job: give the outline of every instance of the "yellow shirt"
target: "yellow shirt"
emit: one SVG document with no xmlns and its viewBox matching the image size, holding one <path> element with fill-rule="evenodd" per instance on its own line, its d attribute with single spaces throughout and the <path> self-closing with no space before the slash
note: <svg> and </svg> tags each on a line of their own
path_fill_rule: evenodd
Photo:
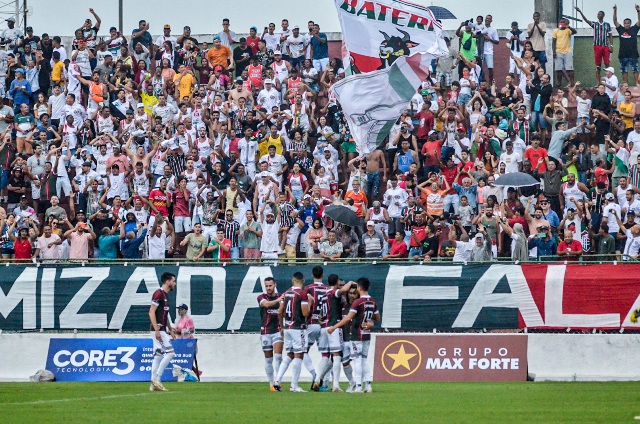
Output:
<svg viewBox="0 0 640 424">
<path fill-rule="evenodd" d="M 60 83 L 61 78 L 64 67 L 64 63 L 61 61 L 59 61 L 53 65 L 52 69 L 52 73 L 51 80 L 55 83 Z"/>
<path fill-rule="evenodd" d="M 632 113 L 634 103 L 632 102 L 627 103 L 622 101 L 619 105 L 619 111 L 622 113 L 628 113 L 628 114 Z M 621 120 L 625 123 L 625 129 L 628 129 L 633 128 L 633 120 L 634 118 L 623 116 L 621 116 Z"/>
<path fill-rule="evenodd" d="M 140 95 L 142 101 L 144 105 L 145 114 L 146 113 L 150 115 L 153 115 L 153 107 L 158 104 L 158 99 L 154 96 L 156 95 L 150 95 L 143 91 Z"/>
<path fill-rule="evenodd" d="M 176 74 L 173 79 L 174 82 L 179 93 L 179 97 L 178 102 L 179 102 L 185 97 L 189 97 L 191 93 L 193 85 L 194 85 L 195 81 L 193 77 L 189 72 L 181 78 L 179 83 L 176 82 L 181 76 L 181 74 Z"/>
<path fill-rule="evenodd" d="M 266 141 L 259 143 L 259 147 L 260 157 L 264 156 L 264 155 L 268 154 L 268 148 L 272 145 L 276 147 L 276 154 L 282 155 L 283 151 L 283 148 L 281 140 L 281 135 L 274 139 L 270 134 Z"/>
<path fill-rule="evenodd" d="M 571 45 L 571 37 L 572 33 L 570 29 L 555 29 L 552 36 L 556 41 L 556 53 L 566 54 L 567 53 L 571 53 L 572 50 Z"/>
</svg>

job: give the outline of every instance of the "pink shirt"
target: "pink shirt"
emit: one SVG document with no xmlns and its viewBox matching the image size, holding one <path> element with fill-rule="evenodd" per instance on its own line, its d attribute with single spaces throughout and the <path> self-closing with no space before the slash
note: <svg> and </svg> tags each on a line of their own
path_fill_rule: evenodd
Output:
<svg viewBox="0 0 640 424">
<path fill-rule="evenodd" d="M 183 316 L 185 317 L 180 318 L 176 325 L 177 337 L 181 339 L 194 338 L 193 334 L 195 327 L 192 318 L 188 315 Z"/>
<path fill-rule="evenodd" d="M 41 259 L 60 259 L 60 245 L 52 245 L 49 249 L 48 244 L 51 243 L 56 242 L 61 239 L 57 234 L 52 234 L 48 239 L 43 235 L 37 239 L 36 244 L 36 248 L 40 249 Z"/>
<path fill-rule="evenodd" d="M 91 234 L 87 232 L 84 232 L 81 234 L 76 231 L 70 234 L 68 238 L 70 246 L 69 253 L 69 259 L 87 259 L 89 250 L 89 242 L 91 238 Z"/>
</svg>

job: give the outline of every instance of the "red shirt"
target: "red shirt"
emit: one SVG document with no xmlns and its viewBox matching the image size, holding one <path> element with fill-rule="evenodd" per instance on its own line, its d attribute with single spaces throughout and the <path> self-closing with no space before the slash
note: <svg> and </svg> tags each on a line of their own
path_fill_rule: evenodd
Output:
<svg viewBox="0 0 640 424">
<path fill-rule="evenodd" d="M 414 225 L 411 227 L 416 236 L 414 237 L 413 233 L 410 237 L 410 246 L 413 247 L 419 247 L 426 236 L 425 225 L 420 226 Z M 417 239 L 420 244 L 419 244 L 414 240 Z"/>
<path fill-rule="evenodd" d="M 159 189 L 153 189 L 149 194 L 149 200 L 153 205 L 160 213 L 164 218 L 168 217 L 167 197 L 169 197 Z M 155 212 L 152 208 L 151 215 L 155 217 Z"/>
<path fill-rule="evenodd" d="M 581 251 L 582 247 L 581 243 L 577 240 L 573 239 L 571 244 L 567 244 L 564 240 L 558 245 L 557 251 L 559 252 L 563 252 L 568 250 L 573 251 Z M 566 259 L 564 260 L 577 261 L 579 258 L 579 256 L 564 256 L 562 257 Z"/>
<path fill-rule="evenodd" d="M 224 252 L 224 250 L 220 248 L 219 251 L 219 259 L 229 259 L 230 257 L 230 250 L 232 246 L 232 244 L 231 240 L 225 238 L 221 243 L 223 245 L 229 248 L 229 251 Z"/>
<path fill-rule="evenodd" d="M 601 167 L 596 167 L 595 172 L 594 170 L 595 178 L 595 183 L 602 182 L 605 184 L 605 188 L 608 188 L 609 184 L 608 174 L 607 174 L 605 169 Z"/>
<path fill-rule="evenodd" d="M 389 242 L 390 248 L 390 254 L 393 255 L 400 254 L 401 259 L 402 258 L 406 258 L 408 253 L 407 245 L 404 241 L 398 242 L 394 239 L 389 239 L 388 244 Z"/>
<path fill-rule="evenodd" d="M 453 168 L 449 168 L 445 166 L 445 167 L 442 168 L 441 173 L 444 177 L 451 187 L 447 193 L 448 194 L 456 194 L 455 190 L 453 187 L 457 173 L 457 168 L 455 165 Z"/>
<path fill-rule="evenodd" d="M 247 46 L 251 47 L 252 55 L 256 55 L 256 52 L 257 54 L 259 48 L 258 43 L 260 39 L 261 38 L 256 37 L 256 38 L 247 37 L 246 40 Z"/>
<path fill-rule="evenodd" d="M 181 190 L 176 190 L 173 192 L 174 204 L 174 217 L 182 216 L 183 217 L 187 217 L 191 216 L 189 212 L 189 207 L 188 203 L 189 197 L 185 197 Z M 187 196 L 191 196 L 189 190 L 186 190 Z"/>
<path fill-rule="evenodd" d="M 24 241 L 19 238 L 18 237 L 14 243 L 14 247 L 15 259 L 31 259 L 32 255 L 32 250 L 30 241 L 27 237 Z"/>
<path fill-rule="evenodd" d="M 429 110 L 425 111 L 421 110 L 421 111 L 415 114 L 414 117 L 419 120 L 417 135 L 419 139 L 425 139 L 428 137 L 428 133 L 433 129 L 435 125 L 435 121 L 433 113 Z"/>
<path fill-rule="evenodd" d="M 526 150 L 525 149 L 524 158 L 529 160 L 531 164 L 531 168 L 534 169 L 537 165 L 540 158 L 544 158 L 548 157 L 547 150 L 541 147 L 535 149 L 531 147 Z M 543 161 L 538 168 L 538 172 L 541 173 L 546 172 L 546 163 Z"/>
<path fill-rule="evenodd" d="M 424 167 L 431 166 L 438 166 L 439 164 L 438 158 L 440 157 L 442 146 L 442 140 L 437 140 L 435 141 L 429 141 L 425 142 L 422 148 L 421 153 L 424 155 L 429 154 L 430 156 L 424 158 Z"/>
</svg>

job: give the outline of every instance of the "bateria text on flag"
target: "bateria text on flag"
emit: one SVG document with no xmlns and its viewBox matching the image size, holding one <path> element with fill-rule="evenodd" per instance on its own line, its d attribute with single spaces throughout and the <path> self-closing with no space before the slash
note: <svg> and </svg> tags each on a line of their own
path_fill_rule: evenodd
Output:
<svg viewBox="0 0 640 424">
<path fill-rule="evenodd" d="M 448 50 L 442 35 L 442 27 L 427 7 L 418 5 L 402 0 L 334 0 L 342 28 L 343 43 L 349 61 L 345 61 L 345 67 L 351 66 L 351 73 L 364 73 L 389 67 L 400 57 L 417 53 L 428 52 L 437 58 L 446 55 Z"/>
</svg>

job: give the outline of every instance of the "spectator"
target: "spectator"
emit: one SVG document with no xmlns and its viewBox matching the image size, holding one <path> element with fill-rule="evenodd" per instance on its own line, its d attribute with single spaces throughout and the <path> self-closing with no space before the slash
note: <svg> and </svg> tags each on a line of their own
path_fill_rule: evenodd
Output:
<svg viewBox="0 0 640 424">
<path fill-rule="evenodd" d="M 604 21 L 605 12 L 601 11 L 597 12 L 597 21 L 594 22 L 589 20 L 584 14 L 580 8 L 576 6 L 575 9 L 582 17 L 585 23 L 594 29 L 593 47 L 596 67 L 596 81 L 600 81 L 601 64 L 604 62 L 605 67 L 609 67 L 610 63 L 610 54 L 613 50 L 613 40 L 611 26 L 610 24 Z"/>
<path fill-rule="evenodd" d="M 395 232 L 394 239 L 389 239 L 384 230 L 382 234 L 389 247 L 389 253 L 383 256 L 383 259 L 402 258 L 406 258 L 408 253 L 408 249 L 406 244 L 404 241 L 404 235 L 399 231 Z"/>
<path fill-rule="evenodd" d="M 536 232 L 531 233 L 529 237 L 528 248 L 530 249 L 529 256 L 535 256 L 538 261 L 554 261 L 557 253 L 557 244 L 555 240 L 551 235 L 550 226 L 542 225 L 536 228 Z"/>
<path fill-rule="evenodd" d="M 564 231 L 564 240 L 560 242 L 557 248 L 557 255 L 564 258 L 569 261 L 577 261 L 582 256 L 583 252 L 583 248 L 581 243 L 573 238 L 573 231 Z"/>
<path fill-rule="evenodd" d="M 202 234 L 202 227 L 200 223 L 196 223 L 193 227 L 193 233 L 189 233 L 183 240 L 180 244 L 181 247 L 187 246 L 186 254 L 186 258 L 191 261 L 195 262 L 203 258 L 207 250 L 207 239 Z"/>
<path fill-rule="evenodd" d="M 96 239 L 96 236 L 90 226 L 80 221 L 76 226 L 70 229 L 64 233 L 64 238 L 68 240 L 70 248 L 69 251 L 69 259 L 83 259 L 85 260 L 89 258 L 89 242 Z"/>
<path fill-rule="evenodd" d="M 320 256 L 324 259 L 334 261 L 342 256 L 343 250 L 343 246 L 341 242 L 337 241 L 337 236 L 335 231 L 328 231 L 328 240 L 321 243 L 320 248 Z"/>
</svg>

